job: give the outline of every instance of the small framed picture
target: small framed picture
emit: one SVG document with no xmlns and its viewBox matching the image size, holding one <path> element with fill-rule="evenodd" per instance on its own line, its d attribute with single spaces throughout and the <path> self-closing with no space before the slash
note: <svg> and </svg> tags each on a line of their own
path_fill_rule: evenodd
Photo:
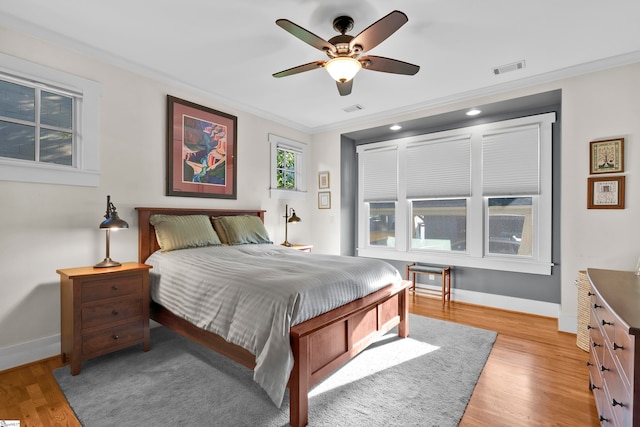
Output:
<svg viewBox="0 0 640 427">
<path fill-rule="evenodd" d="M 321 209 L 330 209 L 331 207 L 331 196 L 330 192 L 326 191 L 327 192 L 319 192 L 318 195 L 318 208 Z"/>
<path fill-rule="evenodd" d="M 624 209 L 625 205 L 625 176 L 615 176 L 613 177 L 594 177 L 588 178 L 588 209 Z"/>
<path fill-rule="evenodd" d="M 318 177 L 318 183 L 319 189 L 329 189 L 330 187 L 329 172 L 327 171 L 323 171 L 325 172 L 319 172 Z"/>
<path fill-rule="evenodd" d="M 615 139 L 598 141 L 592 141 L 590 144 L 590 174 L 616 173 L 624 172 L 624 138 Z"/>
</svg>

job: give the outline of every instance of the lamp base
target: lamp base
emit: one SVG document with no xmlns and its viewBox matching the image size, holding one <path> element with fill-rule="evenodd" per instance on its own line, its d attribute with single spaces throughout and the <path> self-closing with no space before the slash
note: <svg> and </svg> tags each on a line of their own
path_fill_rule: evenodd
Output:
<svg viewBox="0 0 640 427">
<path fill-rule="evenodd" d="M 283 246 L 290 247 L 294 245 L 290 243 L 291 242 L 285 241 L 284 242 L 280 244 Z"/>
<path fill-rule="evenodd" d="M 113 260 L 111 258 L 107 257 L 103 261 L 93 266 L 96 268 L 116 267 L 121 265 L 121 263 Z"/>
</svg>

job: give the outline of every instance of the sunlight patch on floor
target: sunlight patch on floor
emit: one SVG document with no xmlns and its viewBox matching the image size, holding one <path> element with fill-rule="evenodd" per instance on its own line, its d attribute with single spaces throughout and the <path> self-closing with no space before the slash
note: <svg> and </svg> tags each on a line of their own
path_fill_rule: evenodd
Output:
<svg viewBox="0 0 640 427">
<path fill-rule="evenodd" d="M 436 346 L 409 338 L 397 339 L 397 336 L 385 336 L 361 353 L 354 359 L 338 370 L 312 389 L 309 391 L 309 398 L 356 381 L 416 358 L 437 350 L 441 347 Z M 389 341 L 396 340 L 392 342 L 384 343 L 385 340 Z"/>
</svg>

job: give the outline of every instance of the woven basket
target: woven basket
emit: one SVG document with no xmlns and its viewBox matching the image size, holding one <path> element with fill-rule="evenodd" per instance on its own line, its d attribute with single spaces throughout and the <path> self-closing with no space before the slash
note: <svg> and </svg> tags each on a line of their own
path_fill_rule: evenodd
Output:
<svg viewBox="0 0 640 427">
<path fill-rule="evenodd" d="M 578 328 L 577 333 L 577 346 L 585 351 L 589 351 L 589 330 L 587 329 L 590 319 L 590 299 L 589 292 L 591 287 L 585 271 L 578 271 L 578 277 L 576 281 L 578 289 L 578 309 L 577 324 Z"/>
</svg>

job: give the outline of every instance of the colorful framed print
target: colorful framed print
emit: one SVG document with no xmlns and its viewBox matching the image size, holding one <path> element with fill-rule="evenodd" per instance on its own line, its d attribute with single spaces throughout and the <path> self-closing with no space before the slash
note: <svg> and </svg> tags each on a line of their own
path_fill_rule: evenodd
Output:
<svg viewBox="0 0 640 427">
<path fill-rule="evenodd" d="M 327 191 L 325 192 L 319 192 L 318 195 L 318 208 L 321 209 L 330 209 L 331 207 L 331 193 Z"/>
<path fill-rule="evenodd" d="M 625 176 L 614 176 L 612 177 L 592 177 L 588 178 L 588 209 L 624 209 L 625 205 Z"/>
<path fill-rule="evenodd" d="M 319 189 L 329 189 L 330 187 L 330 178 L 328 170 L 323 172 L 319 172 L 318 177 L 318 183 Z"/>
<path fill-rule="evenodd" d="M 171 96 L 167 96 L 167 196 L 203 197 L 236 199 L 237 154 L 237 117 L 222 112 Z"/>
<path fill-rule="evenodd" d="M 598 141 L 592 141 L 590 144 L 590 174 L 616 173 L 624 172 L 624 138 L 615 139 Z"/>
</svg>

